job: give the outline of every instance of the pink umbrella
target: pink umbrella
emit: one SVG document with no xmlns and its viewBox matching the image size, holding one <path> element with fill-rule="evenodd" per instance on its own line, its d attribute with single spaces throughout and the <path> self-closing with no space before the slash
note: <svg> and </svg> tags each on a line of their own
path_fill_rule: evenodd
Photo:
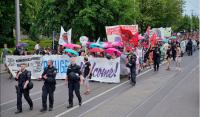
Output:
<svg viewBox="0 0 200 117">
<path fill-rule="evenodd" d="M 105 42 L 101 45 L 105 48 L 112 48 L 113 47 L 111 43 L 109 42 Z"/>
<path fill-rule="evenodd" d="M 87 42 L 86 45 L 87 49 L 88 48 L 91 46 L 89 45 L 95 42 Z"/>
<path fill-rule="evenodd" d="M 116 54 L 117 56 L 121 56 L 121 52 L 115 48 L 109 48 L 105 50 L 105 52 L 112 55 L 112 54 Z"/>
<path fill-rule="evenodd" d="M 81 48 L 81 46 L 77 44 L 64 44 L 63 46 L 67 48 L 73 49 L 77 48 Z"/>
<path fill-rule="evenodd" d="M 123 42 L 114 42 L 113 41 L 112 46 L 118 46 L 122 47 L 123 46 Z"/>
<path fill-rule="evenodd" d="M 140 40 L 144 39 L 144 35 L 143 37 L 140 33 L 139 37 L 139 41 Z"/>
</svg>

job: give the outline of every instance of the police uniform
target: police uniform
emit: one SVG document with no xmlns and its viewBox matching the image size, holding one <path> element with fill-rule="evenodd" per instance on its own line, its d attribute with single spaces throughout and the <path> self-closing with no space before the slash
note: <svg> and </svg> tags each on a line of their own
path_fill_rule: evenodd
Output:
<svg viewBox="0 0 200 117">
<path fill-rule="evenodd" d="M 158 71 L 159 70 L 159 66 L 160 62 L 161 52 L 159 48 L 157 47 L 155 47 L 153 51 L 153 55 L 154 67 L 154 71 Z"/>
<path fill-rule="evenodd" d="M 47 96 L 49 93 L 49 109 L 50 111 L 53 107 L 54 99 L 54 93 L 56 86 L 56 81 L 55 76 L 56 78 L 57 69 L 52 66 L 53 67 L 47 67 L 45 68 L 43 74 L 42 72 L 42 77 L 44 81 L 44 84 L 42 88 L 42 103 L 43 109 L 40 111 L 44 111 L 47 110 Z M 47 79 L 45 79 L 43 78 L 46 73 Z"/>
<path fill-rule="evenodd" d="M 23 93 L 24 97 L 28 103 L 30 107 L 30 111 L 31 109 L 32 111 L 33 105 L 32 101 L 29 95 L 29 89 L 28 84 L 26 89 L 24 89 L 24 85 L 26 81 L 29 81 L 30 83 L 31 77 L 31 72 L 26 70 L 24 71 L 19 75 L 18 79 L 15 80 L 18 81 L 18 86 L 16 86 L 17 96 L 17 106 L 18 112 L 15 113 L 18 113 L 22 111 L 22 95 Z"/>
<path fill-rule="evenodd" d="M 128 62 L 127 67 L 131 68 L 130 69 L 131 80 L 133 87 L 136 83 L 136 58 L 137 58 L 135 54 L 133 55 L 131 55 L 130 60 Z"/>
<path fill-rule="evenodd" d="M 74 65 L 70 65 L 67 70 L 68 85 L 69 93 L 69 105 L 68 109 L 69 108 L 73 106 L 73 91 L 75 91 L 75 93 L 78 99 L 79 103 L 80 106 L 82 102 L 82 99 L 80 93 L 80 76 L 82 73 L 81 74 L 81 70 L 80 66 L 79 66 L 75 64 Z"/>
</svg>

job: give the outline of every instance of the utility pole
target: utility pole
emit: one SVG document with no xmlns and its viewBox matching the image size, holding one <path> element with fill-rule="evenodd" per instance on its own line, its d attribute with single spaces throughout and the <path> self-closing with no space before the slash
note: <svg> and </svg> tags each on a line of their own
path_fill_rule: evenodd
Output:
<svg viewBox="0 0 200 117">
<path fill-rule="evenodd" d="M 192 19 L 193 15 L 193 10 L 191 10 L 191 18 L 190 27 L 190 31 L 192 31 L 192 25 L 193 23 Z"/>
<path fill-rule="evenodd" d="M 133 11 L 135 15 L 135 0 L 133 1 L 134 3 L 133 2 L 134 6 L 134 10 L 133 8 L 134 11 Z M 134 16 L 134 25 L 136 25 L 136 21 Z"/>
<path fill-rule="evenodd" d="M 20 13 L 19 0 L 15 0 L 15 6 L 16 20 L 16 46 L 19 42 L 20 38 Z"/>
</svg>

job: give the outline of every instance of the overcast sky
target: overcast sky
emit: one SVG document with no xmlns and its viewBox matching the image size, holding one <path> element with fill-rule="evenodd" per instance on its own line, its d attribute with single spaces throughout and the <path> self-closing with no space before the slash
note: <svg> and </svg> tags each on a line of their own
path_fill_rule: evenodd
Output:
<svg viewBox="0 0 200 117">
<path fill-rule="evenodd" d="M 193 15 L 197 15 L 200 16 L 199 9 L 200 11 L 199 6 L 199 2 L 200 4 L 199 0 L 185 0 L 186 4 L 185 2 L 184 14 L 191 15 L 192 11 L 190 10 L 193 10 Z"/>
</svg>

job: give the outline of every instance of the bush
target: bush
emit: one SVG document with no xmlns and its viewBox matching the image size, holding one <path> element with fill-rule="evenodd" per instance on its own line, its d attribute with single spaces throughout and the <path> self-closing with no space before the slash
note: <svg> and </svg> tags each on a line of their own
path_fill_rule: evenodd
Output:
<svg viewBox="0 0 200 117">
<path fill-rule="evenodd" d="M 6 44 L 7 44 L 8 47 L 14 47 L 15 45 L 15 39 L 13 38 L 8 38 L 3 36 L 1 37 L 0 38 L 1 42 L 0 40 L 0 48 L 3 48 L 5 43 Z"/>
</svg>

